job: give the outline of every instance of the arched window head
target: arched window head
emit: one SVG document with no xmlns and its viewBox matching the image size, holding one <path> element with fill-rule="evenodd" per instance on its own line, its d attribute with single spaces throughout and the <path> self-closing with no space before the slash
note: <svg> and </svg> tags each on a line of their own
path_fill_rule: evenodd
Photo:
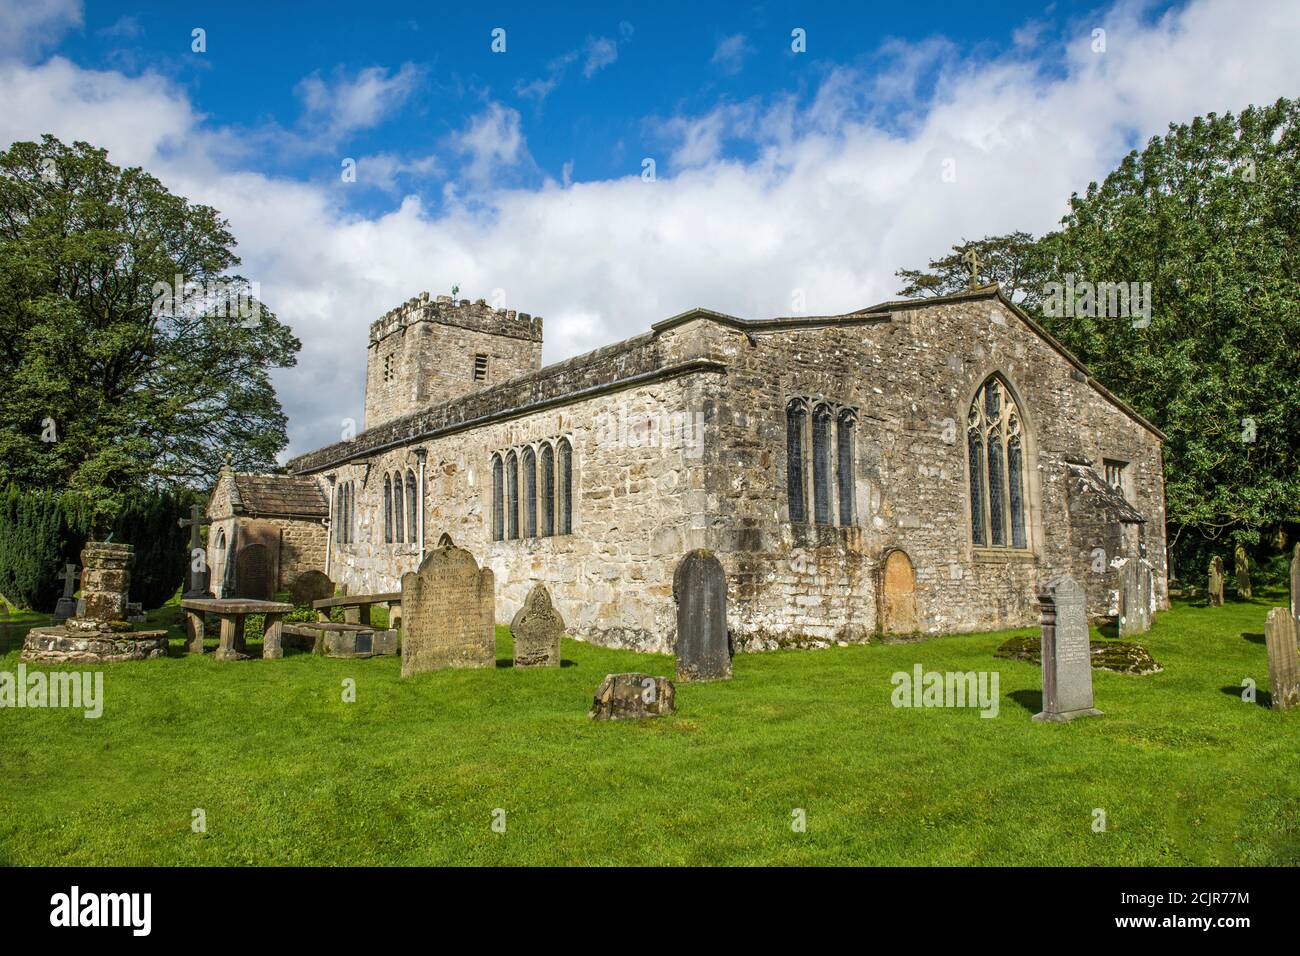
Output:
<svg viewBox="0 0 1300 956">
<path fill-rule="evenodd" d="M 983 547 L 1023 549 L 1027 547 L 1023 420 L 1021 412 L 1005 383 L 998 375 L 988 378 L 977 392 L 968 412 L 968 430 L 967 437 L 972 539 L 975 546 Z"/>
<path fill-rule="evenodd" d="M 500 455 L 493 455 L 492 462 L 493 488 L 492 513 L 492 532 L 493 540 L 499 541 L 504 539 L 504 515 L 505 511 L 504 500 L 504 467 Z"/>
</svg>

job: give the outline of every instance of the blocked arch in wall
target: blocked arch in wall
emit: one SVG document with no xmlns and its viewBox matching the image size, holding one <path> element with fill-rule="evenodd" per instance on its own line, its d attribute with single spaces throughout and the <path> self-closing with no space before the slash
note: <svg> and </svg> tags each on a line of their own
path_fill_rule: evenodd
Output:
<svg viewBox="0 0 1300 956">
<path fill-rule="evenodd" d="M 910 634 L 920 631 L 920 616 L 916 590 L 916 576 L 914 564 L 907 552 L 900 548 L 889 548 L 882 554 L 878 572 L 877 591 L 877 629 L 883 634 Z"/>
</svg>

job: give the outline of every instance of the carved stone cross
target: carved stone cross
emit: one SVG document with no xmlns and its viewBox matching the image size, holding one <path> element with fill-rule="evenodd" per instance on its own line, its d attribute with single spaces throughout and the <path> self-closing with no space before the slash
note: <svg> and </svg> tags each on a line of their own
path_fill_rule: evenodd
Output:
<svg viewBox="0 0 1300 956">
<path fill-rule="evenodd" d="M 204 507 L 195 503 L 190 510 L 190 518 L 178 518 L 178 525 L 183 528 L 190 527 L 190 553 L 191 559 L 188 595 L 199 595 L 205 593 L 206 588 L 203 570 L 194 570 L 193 557 L 194 551 L 201 548 L 200 535 L 200 527 L 211 524 L 211 520 L 203 515 Z"/>
<path fill-rule="evenodd" d="M 974 289 L 978 287 L 979 283 L 978 278 L 978 270 L 981 263 L 975 250 L 971 249 L 962 255 L 961 261 L 967 265 L 970 270 L 971 275 L 969 285 L 970 289 Z"/>
<path fill-rule="evenodd" d="M 63 598 L 70 599 L 74 596 L 77 582 L 80 576 L 80 573 L 77 565 L 69 563 L 65 565 L 65 570 L 58 575 L 58 579 L 65 581 L 64 588 Z"/>
</svg>

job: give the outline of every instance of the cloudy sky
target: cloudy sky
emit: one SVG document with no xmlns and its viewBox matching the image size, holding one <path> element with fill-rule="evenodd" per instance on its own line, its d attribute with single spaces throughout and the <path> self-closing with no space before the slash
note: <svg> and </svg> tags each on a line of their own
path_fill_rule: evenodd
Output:
<svg viewBox="0 0 1300 956">
<path fill-rule="evenodd" d="M 825 4 L 817 14 L 800 5 L 604 4 L 556 15 L 531 4 L 432 13 L 428 3 L 116 3 L 69 0 L 0 0 L 0 145 L 46 133 L 104 146 L 118 165 L 144 165 L 174 191 L 222 210 L 239 241 L 243 275 L 260 283 L 263 299 L 304 341 L 299 363 L 274 379 L 290 420 L 291 455 L 338 439 L 343 419 L 361 417 L 368 323 L 419 291 L 493 300 L 545 317 L 548 363 L 636 334 L 658 320 L 696 305 L 752 317 L 795 314 L 842 312 L 894 296 L 897 268 L 920 266 L 958 240 L 1017 229 L 1042 232 L 1060 220 L 1070 194 L 1103 177 L 1126 151 L 1179 120 L 1300 94 L 1300 21 L 1294 0 L 1197 0 L 1185 3 L 1007 3 Z"/>
</svg>

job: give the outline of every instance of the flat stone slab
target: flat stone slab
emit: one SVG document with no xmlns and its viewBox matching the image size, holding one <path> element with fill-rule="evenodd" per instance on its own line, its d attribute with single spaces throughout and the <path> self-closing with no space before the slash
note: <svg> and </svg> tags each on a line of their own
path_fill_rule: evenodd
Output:
<svg viewBox="0 0 1300 956">
<path fill-rule="evenodd" d="M 285 633 L 310 639 L 312 652 L 321 656 L 336 658 L 366 658 L 374 656 L 394 656 L 400 653 L 398 631 L 390 629 L 378 629 L 361 625 L 327 622 L 308 622 L 285 625 Z"/>
<path fill-rule="evenodd" d="M 312 607 L 316 609 L 328 609 L 336 607 L 344 607 L 390 603 L 400 604 L 402 599 L 402 592 L 339 596 L 312 601 Z"/>
<path fill-rule="evenodd" d="M 1090 659 L 1092 668 L 1142 676 L 1161 673 L 1163 669 L 1144 646 L 1138 643 L 1115 640 L 1091 640 L 1090 645 Z M 1019 660 L 1041 666 L 1041 639 L 1036 637 L 1011 637 L 994 652 L 995 657 Z"/>
<path fill-rule="evenodd" d="M 107 631 L 74 631 L 62 626 L 32 628 L 25 637 L 20 659 L 25 662 L 53 664 L 81 664 L 110 663 L 166 657 L 168 650 L 168 632 L 164 630 L 125 632 L 118 633 Z"/>
<path fill-rule="evenodd" d="M 675 712 L 675 687 L 671 679 L 639 673 L 608 674 L 597 690 L 588 717 L 594 719 L 640 719 L 649 717 L 670 715 Z"/>
<path fill-rule="evenodd" d="M 200 612 L 220 614 L 248 614 L 287 613 L 295 609 L 292 604 L 254 599 L 182 599 L 180 605 L 182 609 Z"/>
</svg>

